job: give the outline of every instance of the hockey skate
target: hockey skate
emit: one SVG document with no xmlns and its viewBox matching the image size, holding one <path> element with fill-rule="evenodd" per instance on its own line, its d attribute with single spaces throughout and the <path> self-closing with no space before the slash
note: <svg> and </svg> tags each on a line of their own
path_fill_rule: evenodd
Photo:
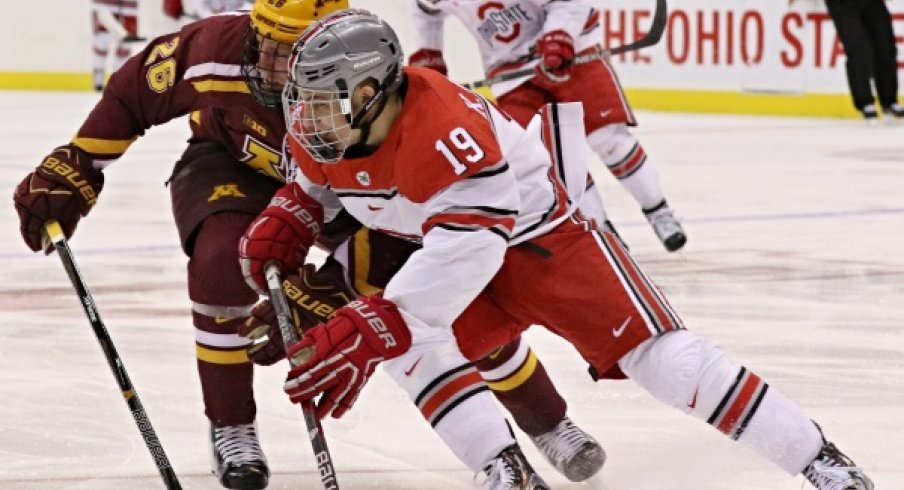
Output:
<svg viewBox="0 0 904 490">
<path fill-rule="evenodd" d="M 873 104 L 869 104 L 860 109 L 860 111 L 863 116 L 865 121 L 869 124 L 872 125 L 876 124 L 878 117 L 877 107 Z"/>
<path fill-rule="evenodd" d="M 492 460 L 488 463 L 483 472 L 486 477 L 483 486 L 489 490 L 551 490 L 545 482 L 534 470 L 526 459 L 517 444 L 505 448 Z"/>
<path fill-rule="evenodd" d="M 817 423 L 817 427 L 822 437 L 823 445 L 821 451 L 811 463 L 804 469 L 803 474 L 814 487 L 820 490 L 874 490 L 873 481 L 865 475 L 862 468 L 856 466 L 854 462 L 839 450 L 833 443 L 826 441 L 821 429 Z"/>
<path fill-rule="evenodd" d="M 574 483 L 584 481 L 596 474 L 602 467 L 606 458 L 606 453 L 596 440 L 573 423 L 569 418 L 565 417 L 553 430 L 536 437 L 531 437 L 532 441 L 549 462 L 563 475 Z"/>
<path fill-rule="evenodd" d="M 891 121 L 899 120 L 904 119 L 904 106 L 897 103 L 893 103 L 887 106 L 883 106 L 882 110 L 883 116 L 886 120 Z"/>
<path fill-rule="evenodd" d="M 265 457 L 260 447 L 255 424 L 251 423 L 231 426 L 219 427 L 211 426 L 210 434 L 211 440 L 212 471 L 217 477 L 223 487 L 234 490 L 260 490 L 267 487 L 270 473 Z"/>
<path fill-rule="evenodd" d="M 674 213 L 664 202 L 650 211 L 644 211 L 646 218 L 665 247 L 667 251 L 672 252 L 679 250 L 686 244 L 687 238 L 685 233 Z"/>
</svg>

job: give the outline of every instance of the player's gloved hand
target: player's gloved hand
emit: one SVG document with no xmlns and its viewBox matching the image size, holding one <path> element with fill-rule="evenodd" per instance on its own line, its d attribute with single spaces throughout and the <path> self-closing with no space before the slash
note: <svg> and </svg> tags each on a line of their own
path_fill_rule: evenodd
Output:
<svg viewBox="0 0 904 490">
<path fill-rule="evenodd" d="M 536 44 L 536 51 L 540 57 L 540 62 L 536 68 L 537 76 L 553 83 L 558 83 L 568 80 L 575 54 L 574 44 L 571 35 L 563 30 L 555 30 L 544 34 L 539 38 Z"/>
<path fill-rule="evenodd" d="M 29 173 L 19 184 L 13 194 L 14 205 L 19 216 L 21 234 L 28 247 L 35 251 L 42 250 L 42 232 L 44 224 L 51 219 L 58 220 L 67 238 L 71 237 L 80 218 L 87 215 L 95 204 L 104 182 L 103 173 L 92 166 L 92 160 L 84 151 L 70 144 L 55 148 L 33 172 Z"/>
<path fill-rule="evenodd" d="M 284 388 L 293 403 L 301 403 L 311 400 L 323 393 L 316 410 L 319 419 L 329 415 L 338 418 L 351 408 L 363 387 L 380 362 L 397 357 L 407 351 L 411 345 L 411 333 L 394 303 L 377 296 L 368 296 L 355 301 L 340 309 L 333 320 L 310 329 L 299 343 L 289 348 L 288 357 L 297 366 L 289 372 Z"/>
<path fill-rule="evenodd" d="M 409 57 L 408 64 L 412 66 L 424 67 L 432 69 L 444 75 L 448 75 L 448 69 L 443 57 L 442 51 L 430 49 L 422 49 L 417 51 L 416 51 Z"/>
<path fill-rule="evenodd" d="M 295 274 L 291 274 L 283 278 L 282 288 L 288 301 L 292 316 L 292 323 L 299 338 L 309 329 L 318 324 L 325 323 L 335 316 L 337 310 L 350 302 L 355 295 L 347 290 L 339 277 L 328 273 L 317 272 L 312 264 L 307 264 Z M 252 341 L 246 351 L 253 363 L 266 366 L 273 364 L 286 358 L 286 351 L 271 301 L 267 298 L 253 308 L 250 315 L 243 325 L 239 327 L 238 333 Z"/>
<path fill-rule="evenodd" d="M 176 20 L 180 20 L 180 19 L 184 12 L 183 9 L 183 5 L 181 0 L 163 0 L 163 10 L 164 14 Z"/>
<path fill-rule="evenodd" d="M 248 285 L 262 295 L 268 290 L 264 272 L 267 265 L 271 262 L 277 263 L 284 275 L 287 270 L 297 270 L 303 265 L 309 249 L 314 243 L 321 231 L 324 219 L 323 209 L 321 204 L 305 193 L 298 184 L 293 182 L 282 187 L 275 193 L 268 206 L 249 226 L 239 243 L 239 258 L 243 274 Z"/>
</svg>

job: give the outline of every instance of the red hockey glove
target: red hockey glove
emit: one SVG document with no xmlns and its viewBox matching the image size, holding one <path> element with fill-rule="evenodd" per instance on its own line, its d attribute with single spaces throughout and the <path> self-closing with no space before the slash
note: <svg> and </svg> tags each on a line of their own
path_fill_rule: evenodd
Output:
<svg viewBox="0 0 904 490">
<path fill-rule="evenodd" d="M 287 298 L 292 316 L 292 323 L 300 339 L 304 332 L 318 324 L 325 323 L 335 316 L 337 310 L 350 302 L 355 295 L 346 288 L 341 277 L 324 268 L 316 272 L 313 265 L 307 264 L 296 274 L 290 274 L 283 279 L 282 289 Z M 266 366 L 286 358 L 286 351 L 271 301 L 267 299 L 255 306 L 245 323 L 238 328 L 238 333 L 252 341 L 246 351 L 253 363 Z"/>
<path fill-rule="evenodd" d="M 310 329 L 299 343 L 289 348 L 288 357 L 300 363 L 289 372 L 284 388 L 293 403 L 300 403 L 312 400 L 322 393 L 316 412 L 321 419 L 330 414 L 335 418 L 341 417 L 353 405 L 361 390 L 380 362 L 397 357 L 407 351 L 411 345 L 411 333 L 394 303 L 376 296 L 361 298 L 340 309 L 334 319 Z"/>
<path fill-rule="evenodd" d="M 572 36 L 563 30 L 554 30 L 543 35 L 537 40 L 536 49 L 541 58 L 540 63 L 536 68 L 537 76 L 554 83 L 559 83 L 568 80 L 575 54 Z"/>
<path fill-rule="evenodd" d="M 448 74 L 447 66 L 443 58 L 442 50 L 422 49 L 415 52 L 409 57 L 408 64 L 412 66 L 424 67 L 432 69 L 444 75 Z"/>
<path fill-rule="evenodd" d="M 163 0 L 163 10 L 164 14 L 176 20 L 180 20 L 180 19 L 183 14 L 183 5 L 181 0 Z"/>
<path fill-rule="evenodd" d="M 251 288 L 262 294 L 268 290 L 264 271 L 268 263 L 275 262 L 284 274 L 286 270 L 297 270 L 303 265 L 309 249 L 318 237 L 322 228 L 324 218 L 322 205 L 306 194 L 296 182 L 284 186 L 275 193 L 269 205 L 251 224 L 239 242 L 239 258 L 244 278 Z"/>
<path fill-rule="evenodd" d="M 53 150 L 32 173 L 28 174 L 15 189 L 13 196 L 14 204 L 19 217 L 21 234 L 28 247 L 35 251 L 41 250 L 43 225 L 51 218 L 59 222 L 67 238 L 72 235 L 80 218 L 87 215 L 95 204 L 104 182 L 103 172 L 92 167 L 92 159 L 80 149 L 72 145 L 64 145 Z"/>
</svg>

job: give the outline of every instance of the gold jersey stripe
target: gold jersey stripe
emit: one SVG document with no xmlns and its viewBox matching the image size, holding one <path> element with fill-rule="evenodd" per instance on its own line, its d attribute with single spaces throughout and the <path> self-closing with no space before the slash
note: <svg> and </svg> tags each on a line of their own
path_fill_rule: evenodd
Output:
<svg viewBox="0 0 904 490">
<path fill-rule="evenodd" d="M 510 391 L 522 385 L 526 380 L 532 376 L 536 369 L 538 360 L 534 352 L 530 350 L 527 358 L 523 365 L 513 374 L 499 381 L 486 382 L 490 389 L 494 391 Z"/>
<path fill-rule="evenodd" d="M 83 138 L 77 137 L 73 138 L 72 143 L 76 146 L 91 154 L 116 155 L 122 155 L 137 138 L 137 136 L 127 140 L 117 140 L 93 138 Z"/>
<path fill-rule="evenodd" d="M 368 281 L 370 264 L 372 259 L 368 230 L 362 227 L 354 236 L 354 265 L 355 277 L 353 278 L 355 290 L 363 295 L 370 295 L 378 293 L 382 289 L 371 285 Z"/>
<path fill-rule="evenodd" d="M 214 364 L 226 365 L 241 364 L 250 362 L 245 349 L 235 350 L 229 350 L 225 351 L 210 349 L 196 344 L 196 355 L 199 360 Z"/>
<path fill-rule="evenodd" d="M 197 92 L 231 92 L 250 93 L 250 90 L 244 80 L 238 81 L 206 80 L 204 81 L 193 82 L 193 86 Z"/>
</svg>

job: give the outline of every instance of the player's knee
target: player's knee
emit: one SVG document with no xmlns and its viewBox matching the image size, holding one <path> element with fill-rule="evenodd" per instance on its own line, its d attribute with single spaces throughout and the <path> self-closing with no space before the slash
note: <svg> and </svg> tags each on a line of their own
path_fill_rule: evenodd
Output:
<svg viewBox="0 0 904 490">
<path fill-rule="evenodd" d="M 215 305 L 244 305 L 254 303 L 258 300 L 257 294 L 247 285 L 241 272 L 238 259 L 238 241 L 254 217 L 244 213 L 217 213 L 206 218 L 199 227 L 194 239 L 194 245 L 188 268 L 189 293 L 192 301 Z"/>
<path fill-rule="evenodd" d="M 631 155 L 638 143 L 636 137 L 629 131 L 627 125 L 622 123 L 607 125 L 592 132 L 587 137 L 588 143 L 591 147 L 600 157 L 608 167 L 624 160 Z"/>
<path fill-rule="evenodd" d="M 711 342 L 683 330 L 671 332 L 649 339 L 624 356 L 619 362 L 619 366 L 628 376 L 660 401 L 699 418 L 706 418 L 712 413 L 729 387 L 727 383 L 735 377 L 738 367 L 729 361 L 721 350 Z"/>
<path fill-rule="evenodd" d="M 404 355 L 386 362 L 383 365 L 385 371 L 409 396 L 422 412 L 425 418 L 432 423 L 436 422 L 435 417 L 442 415 L 434 411 L 436 407 L 457 405 L 475 393 L 488 390 L 486 385 L 475 367 L 463 357 L 454 342 L 449 342 L 437 348 L 426 350 L 410 351 Z"/>
</svg>

